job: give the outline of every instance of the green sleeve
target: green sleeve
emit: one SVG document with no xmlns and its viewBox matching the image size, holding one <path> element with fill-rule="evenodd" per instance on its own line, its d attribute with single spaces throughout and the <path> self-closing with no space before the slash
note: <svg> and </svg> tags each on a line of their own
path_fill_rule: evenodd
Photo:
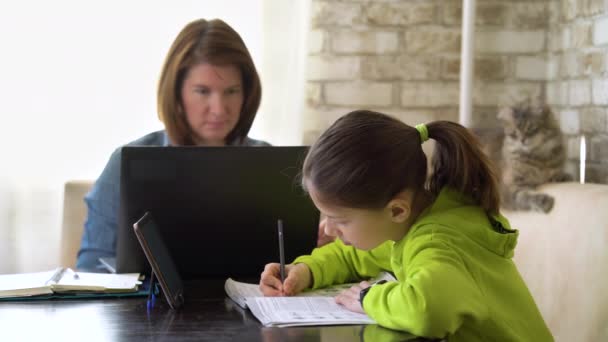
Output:
<svg viewBox="0 0 608 342">
<path fill-rule="evenodd" d="M 488 316 L 488 309 L 482 300 L 482 295 L 474 280 L 467 270 L 461 258 L 443 242 L 434 240 L 428 234 L 411 241 L 403 251 L 404 269 L 396 276 L 401 282 L 391 282 L 375 286 L 370 289 L 363 302 L 364 311 L 379 324 L 388 328 L 407 331 L 418 336 L 440 338 L 456 331 L 467 317 L 483 318 Z"/>
<path fill-rule="evenodd" d="M 347 246 L 337 238 L 336 241 L 319 248 L 314 249 L 311 255 L 301 256 L 295 259 L 293 263 L 305 263 L 310 269 L 313 276 L 313 289 L 320 288 L 335 284 L 340 284 L 357 281 L 375 276 L 382 271 L 390 269 L 390 258 L 392 247 L 392 242 L 387 242 L 369 251 L 358 250 L 351 246 Z"/>
</svg>

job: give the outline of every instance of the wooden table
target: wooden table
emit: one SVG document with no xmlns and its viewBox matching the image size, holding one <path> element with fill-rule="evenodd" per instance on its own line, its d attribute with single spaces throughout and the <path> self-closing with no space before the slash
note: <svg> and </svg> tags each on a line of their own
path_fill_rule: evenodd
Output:
<svg viewBox="0 0 608 342">
<path fill-rule="evenodd" d="M 225 296 L 223 285 L 224 280 L 192 280 L 186 283 L 184 308 L 173 312 L 163 300 L 157 300 L 155 306 L 148 310 L 145 298 L 112 298 L 85 300 L 58 300 L 11 302 L 0 302 L 0 341 L 220 341 L 261 341 L 265 342 L 284 341 L 424 341 L 408 334 L 394 331 L 373 325 L 273 328 L 263 327 L 255 317 L 247 310 L 242 309 Z"/>
</svg>

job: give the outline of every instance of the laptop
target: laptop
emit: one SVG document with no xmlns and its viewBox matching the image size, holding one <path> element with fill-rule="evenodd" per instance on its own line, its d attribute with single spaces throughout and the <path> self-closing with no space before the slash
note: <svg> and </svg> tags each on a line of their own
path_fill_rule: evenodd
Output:
<svg viewBox="0 0 608 342">
<path fill-rule="evenodd" d="M 208 277 L 258 277 L 266 263 L 279 261 L 277 220 L 282 219 L 284 228 L 284 248 L 287 263 L 302 254 L 309 254 L 315 246 L 320 214 L 300 185 L 300 170 L 307 151 L 305 146 L 285 147 L 128 147 L 122 147 L 119 221 L 117 238 L 116 273 L 149 272 L 149 266 L 133 231 L 133 225 L 147 212 L 153 214 L 163 240 L 173 257 L 179 272 L 184 279 Z"/>
</svg>

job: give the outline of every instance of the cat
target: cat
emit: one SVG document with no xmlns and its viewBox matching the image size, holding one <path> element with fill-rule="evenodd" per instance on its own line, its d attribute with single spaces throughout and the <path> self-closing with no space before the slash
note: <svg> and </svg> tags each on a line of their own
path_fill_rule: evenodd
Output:
<svg viewBox="0 0 608 342">
<path fill-rule="evenodd" d="M 571 176 L 563 171 L 566 155 L 561 131 L 549 107 L 529 100 L 525 100 L 511 107 L 506 107 L 500 110 L 497 117 L 503 125 L 504 135 L 499 165 L 501 172 L 501 196 L 502 206 L 507 209 L 516 210 L 550 212 L 554 205 L 554 198 L 547 194 L 537 191 L 536 187 L 542 184 L 550 182 L 562 182 L 572 180 Z"/>
</svg>

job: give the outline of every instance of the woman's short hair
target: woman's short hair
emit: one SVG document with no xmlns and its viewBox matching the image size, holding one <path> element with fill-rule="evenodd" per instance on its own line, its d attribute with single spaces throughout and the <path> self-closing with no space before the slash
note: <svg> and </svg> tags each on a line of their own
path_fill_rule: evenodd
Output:
<svg viewBox="0 0 608 342">
<path fill-rule="evenodd" d="M 172 143 L 176 145 L 195 145 L 194 133 L 188 123 L 181 104 L 181 88 L 189 70 L 194 66 L 201 63 L 207 63 L 215 65 L 233 65 L 240 70 L 243 86 L 244 98 L 238 122 L 234 129 L 226 137 L 227 144 L 241 141 L 247 136 L 258 110 L 261 98 L 261 83 L 251 56 L 245 44 L 239 34 L 231 27 L 220 19 L 207 20 L 199 19 L 188 24 L 183 28 L 174 41 L 166 57 L 159 80 L 157 94 L 157 102 L 158 116 L 164 124 L 168 135 Z"/>
</svg>

